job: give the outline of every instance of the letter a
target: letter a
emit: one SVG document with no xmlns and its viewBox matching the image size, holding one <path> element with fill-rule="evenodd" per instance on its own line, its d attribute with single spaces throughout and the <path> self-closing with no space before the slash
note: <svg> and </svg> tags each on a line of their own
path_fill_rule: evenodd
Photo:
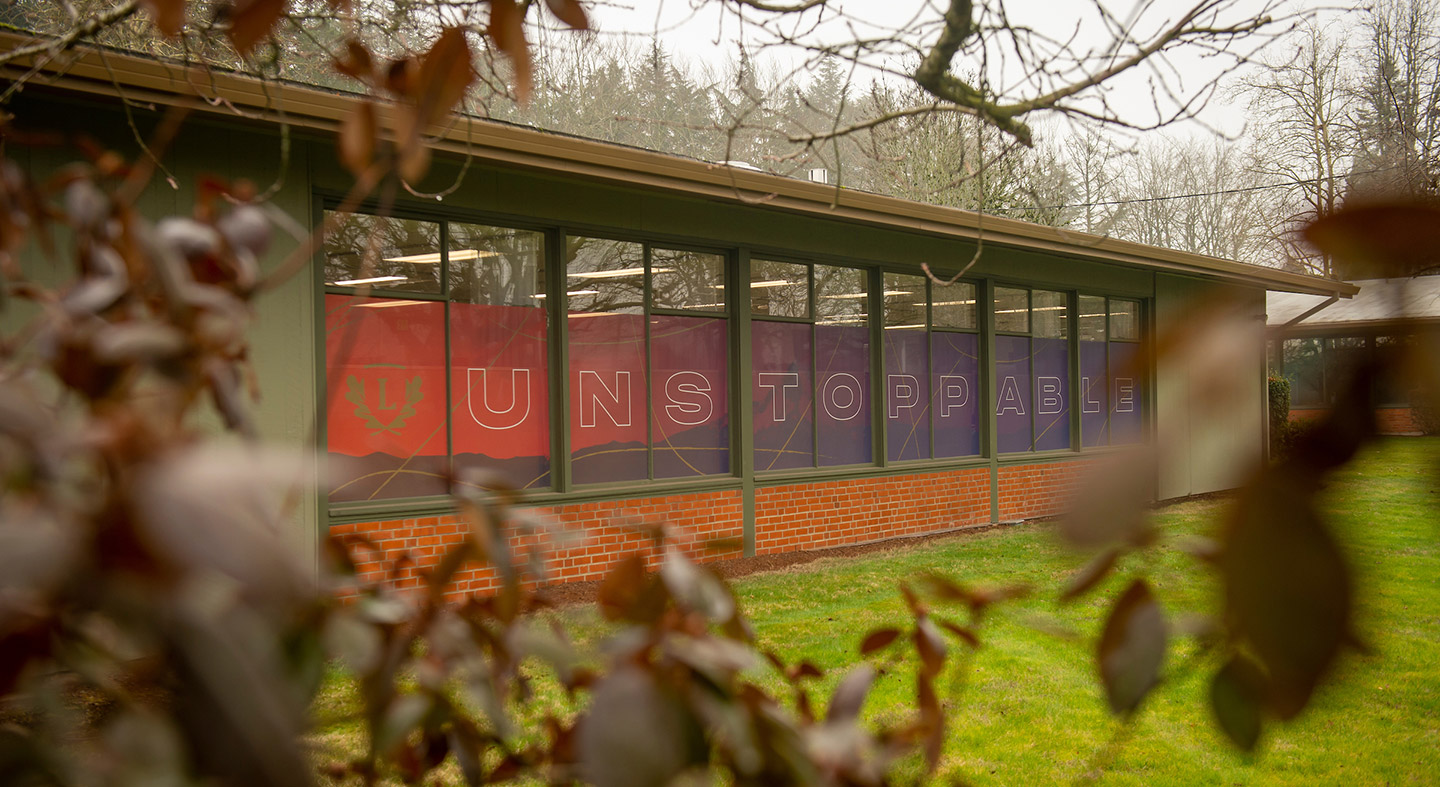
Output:
<svg viewBox="0 0 1440 787">
<path fill-rule="evenodd" d="M 1013 376 L 1005 376 L 1003 380 L 998 400 L 997 415 L 1003 415 L 1009 412 L 1019 415 L 1025 415 L 1020 389 L 1016 380 Z"/>
</svg>

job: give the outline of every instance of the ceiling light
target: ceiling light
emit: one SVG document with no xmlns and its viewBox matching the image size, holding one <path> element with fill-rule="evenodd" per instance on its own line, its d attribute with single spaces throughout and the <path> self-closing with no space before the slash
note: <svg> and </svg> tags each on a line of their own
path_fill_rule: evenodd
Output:
<svg viewBox="0 0 1440 787">
<path fill-rule="evenodd" d="M 414 305 L 421 305 L 427 303 L 427 301 L 409 300 L 381 300 L 360 304 L 356 304 L 354 308 L 387 308 Z"/>
<path fill-rule="evenodd" d="M 749 288 L 768 288 L 795 285 L 800 283 L 787 280 L 770 280 L 766 281 L 752 281 Z M 716 285 L 716 287 L 723 287 L 723 285 Z"/>
<path fill-rule="evenodd" d="M 361 279 L 343 280 L 330 283 L 335 286 L 358 286 L 370 284 L 401 282 L 407 281 L 405 276 L 381 276 Z"/>
<path fill-rule="evenodd" d="M 973 305 L 976 301 L 972 299 L 970 300 L 963 300 L 939 302 L 932 303 L 933 306 Z"/>
<path fill-rule="evenodd" d="M 598 279 L 630 277 L 643 275 L 645 271 L 643 267 L 632 267 L 623 269 L 567 273 L 569 277 L 587 279 Z M 651 272 L 657 274 L 672 272 L 672 269 L 662 268 L 655 268 Z"/>
<path fill-rule="evenodd" d="M 868 297 L 868 293 L 860 293 L 837 294 L 827 295 L 821 295 L 820 298 L 825 299 L 859 299 Z"/>
</svg>

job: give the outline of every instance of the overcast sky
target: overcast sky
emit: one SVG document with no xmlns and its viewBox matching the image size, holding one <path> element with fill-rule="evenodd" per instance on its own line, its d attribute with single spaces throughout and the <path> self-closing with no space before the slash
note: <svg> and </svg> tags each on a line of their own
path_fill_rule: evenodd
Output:
<svg viewBox="0 0 1440 787">
<path fill-rule="evenodd" d="M 804 66 L 808 53 L 799 48 L 771 46 L 774 37 L 755 24 L 742 24 L 732 6 L 712 0 L 611 0 L 593 8 L 597 30 L 646 38 L 657 33 L 667 49 L 684 61 L 721 66 L 734 58 L 737 43 L 743 43 L 761 62 L 786 71 Z M 860 38 L 896 36 L 911 47 L 927 45 L 935 39 L 944 0 L 833 0 L 825 10 L 795 16 L 786 27 L 813 44 L 834 45 Z M 1184 98 L 1220 77 L 1235 60 L 1192 49 L 1151 66 L 1134 70 L 1108 87 L 1107 100 L 1120 116 L 1137 124 L 1154 121 L 1156 100 L 1165 110 L 1174 106 L 1163 89 L 1151 90 L 1160 80 Z M 1028 26 L 1053 38 L 1072 40 L 1074 50 L 1098 50 L 1111 40 L 1094 5 L 1083 0 L 1013 0 L 1005 6 L 1014 24 Z M 1144 10 L 1137 21 L 1139 31 L 1156 30 L 1190 5 L 1176 0 L 1104 0 L 1105 9 L 1116 19 L 1133 20 L 1138 2 Z M 1204 122 L 1175 129 L 1182 133 L 1205 133 L 1208 126 L 1232 136 L 1244 129 L 1243 109 L 1222 96 L 1208 105 L 1198 116 Z M 873 59 L 870 65 L 897 69 L 919 58 L 903 47 L 892 47 L 890 53 Z M 1222 19 L 1234 21 L 1263 11 L 1268 0 L 1236 0 Z M 1005 66 L 992 66 L 993 80 L 1013 84 L 1024 78 L 1009 60 Z M 860 69 L 853 80 L 861 87 L 884 75 L 884 71 Z M 1294 12 L 1318 7 L 1316 0 L 1294 0 L 1280 10 Z M 1249 54 L 1259 41 L 1238 44 L 1236 51 Z M 765 16 L 751 11 L 746 15 L 756 20 Z"/>
</svg>

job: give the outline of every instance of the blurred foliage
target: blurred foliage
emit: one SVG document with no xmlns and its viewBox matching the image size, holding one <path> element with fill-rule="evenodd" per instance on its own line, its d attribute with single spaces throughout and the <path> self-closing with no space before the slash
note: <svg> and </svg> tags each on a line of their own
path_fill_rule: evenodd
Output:
<svg viewBox="0 0 1440 787">
<path fill-rule="evenodd" d="M 739 784 L 886 784 L 896 760 L 915 751 L 934 769 L 948 722 L 935 683 L 957 648 L 975 648 L 988 611 L 1026 592 L 1023 587 L 969 587 L 933 573 L 900 585 L 909 622 L 863 634 L 860 654 L 913 651 L 914 707 L 901 715 L 869 719 L 861 713 L 878 668 L 863 659 L 845 673 L 820 709 L 807 689 L 821 669 L 759 651 L 729 586 L 670 544 L 658 526 L 644 529 L 661 568 L 647 573 L 645 553 L 621 558 L 599 588 L 599 611 L 618 628 L 599 666 L 582 665 L 563 628 L 543 625 L 533 612 L 545 608 L 543 555 L 520 562 L 509 548 L 513 538 L 553 527 L 516 506 L 517 494 L 475 478 L 454 486 L 466 533 L 411 596 L 356 576 L 354 555 L 376 547 L 356 536 L 330 540 L 317 578 L 280 534 L 303 462 L 256 447 L 248 404 L 256 392 L 245 339 L 253 298 L 298 267 L 263 275 L 257 261 L 270 244 L 275 220 L 248 184 L 202 180 L 188 215 L 149 217 L 135 207 L 154 170 L 154 157 L 131 162 L 82 138 L 25 137 L 5 128 L 6 145 L 76 143 L 83 161 L 38 181 L 12 160 L 0 159 L 0 268 L 9 310 L 25 302 L 33 316 L 0 343 L 0 698 L 0 781 L 10 784 L 311 784 L 316 776 L 304 737 L 308 712 L 328 663 L 335 659 L 358 678 L 368 746 L 360 757 L 323 764 L 324 774 L 372 783 L 385 771 L 417 784 L 451 761 L 470 785 L 530 778 L 551 783 L 664 784 L 697 774 Z M 1115 598 L 1095 644 L 1096 671 L 1111 710 L 1127 720 L 1141 711 L 1177 638 L 1187 636 L 1223 659 L 1207 698 L 1221 728 L 1238 747 L 1252 750 L 1270 722 L 1291 720 L 1306 708 L 1345 650 L 1355 647 L 1353 577 L 1317 501 L 1325 478 L 1374 436 L 1374 379 L 1395 372 L 1373 361 L 1355 374 L 1332 407 L 1280 462 L 1257 470 L 1214 539 L 1188 545 L 1224 589 L 1213 615 L 1183 623 L 1160 605 L 1143 571 Z M 345 122 L 337 148 L 362 185 L 423 174 L 430 160 L 421 130 L 452 111 L 474 76 L 469 45 L 455 28 L 442 31 L 424 55 L 382 63 L 356 41 L 336 66 L 398 105 L 398 129 L 382 132 L 368 103 Z M 1159 535 L 1147 512 L 1158 446 L 1127 457 L 1112 486 L 1093 484 L 1078 511 L 1056 528 L 1069 543 L 1093 556 L 1063 591 L 1062 602 L 1092 594 L 1123 555 L 1155 549 Z M 1323 219 L 1311 240 L 1337 256 L 1360 255 L 1384 269 L 1404 269 L 1436 247 L 1440 222 L 1424 207 L 1372 205 Z M 530 695 L 526 663 L 541 664 L 577 701 L 578 712 L 524 729 L 506 709 Z M 254 0 L 230 5 L 226 33 L 244 54 L 283 16 L 285 3 Z M 1183 320 L 1188 337 L 1157 337 L 1153 355 L 1235 344 L 1249 335 L 1243 324 Z M 529 55 L 515 16 L 529 6 L 494 0 L 489 37 L 515 64 L 521 91 Z M 450 603 L 445 590 L 458 569 L 475 560 L 494 566 L 502 581 L 498 594 Z M 194 424 L 207 402 L 239 440 L 206 439 Z M 21 254 L 71 278 L 58 288 L 28 278 Z M 751 677 L 763 668 L 782 675 L 789 695 L 772 696 Z M 546 6 L 568 25 L 584 26 L 573 1 L 547 0 Z M 1384 244 L 1368 240 L 1418 216 L 1427 222 Z M 165 29 L 179 2 L 145 3 Z M 1225 405 L 1225 387 L 1201 393 Z M 308 260 L 309 240 L 291 259 Z"/>
</svg>

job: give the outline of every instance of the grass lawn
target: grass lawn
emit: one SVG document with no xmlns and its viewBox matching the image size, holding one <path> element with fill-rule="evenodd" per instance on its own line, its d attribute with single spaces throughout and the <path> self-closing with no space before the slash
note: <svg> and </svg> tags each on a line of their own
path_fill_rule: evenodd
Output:
<svg viewBox="0 0 1440 787">
<path fill-rule="evenodd" d="M 982 651 L 950 668 L 941 686 L 951 728 L 939 779 L 985 784 L 1101 783 L 1146 785 L 1245 784 L 1424 784 L 1440 782 L 1440 523 L 1434 514 L 1440 439 L 1402 438 L 1373 447 L 1336 479 L 1328 493 L 1338 535 L 1349 548 L 1360 585 L 1359 632 L 1375 653 L 1345 657 L 1339 677 L 1294 724 L 1269 726 L 1255 757 L 1237 754 L 1216 730 L 1207 707 L 1208 680 L 1216 665 L 1207 657 L 1193 658 L 1188 642 L 1171 648 L 1164 681 L 1128 727 L 1113 720 L 1104 707 L 1092 653 L 1104 612 L 1126 578 L 1143 569 L 1170 615 L 1213 609 L 1216 589 L 1188 555 L 1163 547 L 1148 557 L 1130 557 L 1096 594 L 1063 609 L 1053 599 L 1080 559 L 1057 544 L 1049 525 L 1036 524 L 852 558 L 817 561 L 791 570 L 739 580 L 736 589 L 764 648 L 774 649 L 789 661 L 808 659 L 830 672 L 818 690 L 826 695 L 845 667 L 858 659 L 857 643 L 869 629 L 906 622 L 895 584 L 904 577 L 935 569 L 967 583 L 1027 581 L 1039 588 L 1039 594 L 987 621 Z M 1169 535 L 1208 533 L 1224 509 L 1225 501 L 1195 501 L 1168 507 L 1157 515 Z M 879 681 L 866 706 L 866 716 L 885 718 L 913 696 L 913 672 L 907 664 Z M 359 747 L 357 728 L 338 724 L 322 731 L 321 740 L 344 750 Z M 348 687 L 335 682 L 321 699 L 329 714 L 350 704 Z M 568 612 L 581 630 L 599 630 L 589 612 Z M 1063 629 L 1081 633 L 1081 640 L 1063 638 Z"/>
</svg>

